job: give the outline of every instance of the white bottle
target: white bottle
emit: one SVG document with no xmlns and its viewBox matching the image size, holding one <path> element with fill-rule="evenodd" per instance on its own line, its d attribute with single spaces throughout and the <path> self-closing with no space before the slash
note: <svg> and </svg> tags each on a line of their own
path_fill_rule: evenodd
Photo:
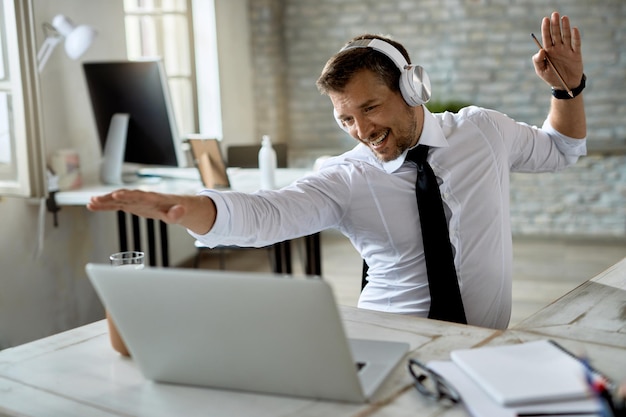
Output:
<svg viewBox="0 0 626 417">
<path fill-rule="evenodd" d="M 270 138 L 267 134 L 262 137 L 262 145 L 258 157 L 260 173 L 260 181 L 261 189 L 275 189 L 275 173 L 277 165 L 277 158 L 276 153 L 272 146 Z"/>
</svg>

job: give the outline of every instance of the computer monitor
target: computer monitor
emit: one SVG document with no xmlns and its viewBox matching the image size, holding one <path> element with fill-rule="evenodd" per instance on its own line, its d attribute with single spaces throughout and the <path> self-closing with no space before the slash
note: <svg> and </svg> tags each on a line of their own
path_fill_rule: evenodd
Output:
<svg viewBox="0 0 626 417">
<path fill-rule="evenodd" d="M 179 135 L 170 99 L 168 84 L 162 60 L 89 62 L 83 64 L 84 72 L 100 141 L 103 151 L 103 158 L 100 175 L 104 184 L 122 184 L 127 177 L 122 175 L 128 166 L 163 166 L 182 167 L 187 164 L 181 147 L 182 141 Z"/>
</svg>

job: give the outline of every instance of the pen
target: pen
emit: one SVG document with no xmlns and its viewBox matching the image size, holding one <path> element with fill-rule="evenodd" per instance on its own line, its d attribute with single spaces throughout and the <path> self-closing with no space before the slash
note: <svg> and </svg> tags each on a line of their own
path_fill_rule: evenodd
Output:
<svg viewBox="0 0 626 417">
<path fill-rule="evenodd" d="M 534 33 L 530 33 L 533 39 L 539 48 L 540 50 L 544 50 L 545 54 L 545 58 L 551 68 L 557 76 L 559 78 L 560 82 L 565 90 L 566 90 L 568 95 L 573 98 L 574 96 L 571 90 L 567 85 L 562 77 L 550 59 L 547 53 L 543 48 L 541 44 L 535 36 Z"/>
<path fill-rule="evenodd" d="M 576 359 L 584 366 L 585 372 L 585 377 L 588 385 L 597 397 L 601 405 L 601 409 L 598 414 L 603 417 L 614 417 L 616 412 L 611 393 L 615 388 L 615 384 L 607 377 L 591 365 L 587 357 L 580 357 L 571 352 L 555 341 L 550 339 L 549 342 L 562 351 L 572 357 Z"/>
<path fill-rule="evenodd" d="M 603 388 L 607 390 L 613 390 L 616 388 L 614 382 L 609 378 L 597 369 L 593 367 L 590 363 L 586 358 L 582 358 L 570 351 L 554 340 L 547 340 L 552 344 L 566 354 L 574 358 L 579 361 L 590 374 L 591 380 L 590 382 L 603 385 Z"/>
</svg>

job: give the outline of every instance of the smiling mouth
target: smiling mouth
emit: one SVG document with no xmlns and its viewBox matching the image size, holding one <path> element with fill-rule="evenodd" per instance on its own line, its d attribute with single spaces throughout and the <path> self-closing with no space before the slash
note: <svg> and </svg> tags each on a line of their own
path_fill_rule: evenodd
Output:
<svg viewBox="0 0 626 417">
<path fill-rule="evenodd" d="M 385 140 L 388 136 L 389 134 L 389 130 L 387 130 L 384 132 L 378 137 L 368 142 L 370 146 L 375 148 L 376 147 L 380 146 Z"/>
</svg>

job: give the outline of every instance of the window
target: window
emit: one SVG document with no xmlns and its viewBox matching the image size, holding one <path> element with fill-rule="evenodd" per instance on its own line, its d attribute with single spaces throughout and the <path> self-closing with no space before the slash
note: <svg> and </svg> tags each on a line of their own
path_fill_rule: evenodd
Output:
<svg viewBox="0 0 626 417">
<path fill-rule="evenodd" d="M 41 197 L 46 196 L 44 148 L 38 122 L 41 112 L 39 106 L 39 84 L 34 61 L 35 49 L 31 8 L 31 1 L 13 0 L 0 0 L 0 195 L 6 195 L 26 197 Z"/>
<path fill-rule="evenodd" d="M 160 56 L 163 60 L 169 82 L 171 96 L 180 134 L 184 136 L 188 134 L 198 132 L 193 44 L 193 33 L 191 13 L 191 0 L 124 0 L 127 49 L 128 59 L 137 59 Z"/>
<path fill-rule="evenodd" d="M 220 97 L 215 9 L 215 0 L 124 0 L 128 59 L 159 56 L 163 58 L 170 83 L 170 91 L 180 133 L 184 135 L 191 133 L 200 133 L 207 137 L 222 138 L 222 127 Z M 201 74 L 199 78 L 194 75 Z"/>
</svg>

